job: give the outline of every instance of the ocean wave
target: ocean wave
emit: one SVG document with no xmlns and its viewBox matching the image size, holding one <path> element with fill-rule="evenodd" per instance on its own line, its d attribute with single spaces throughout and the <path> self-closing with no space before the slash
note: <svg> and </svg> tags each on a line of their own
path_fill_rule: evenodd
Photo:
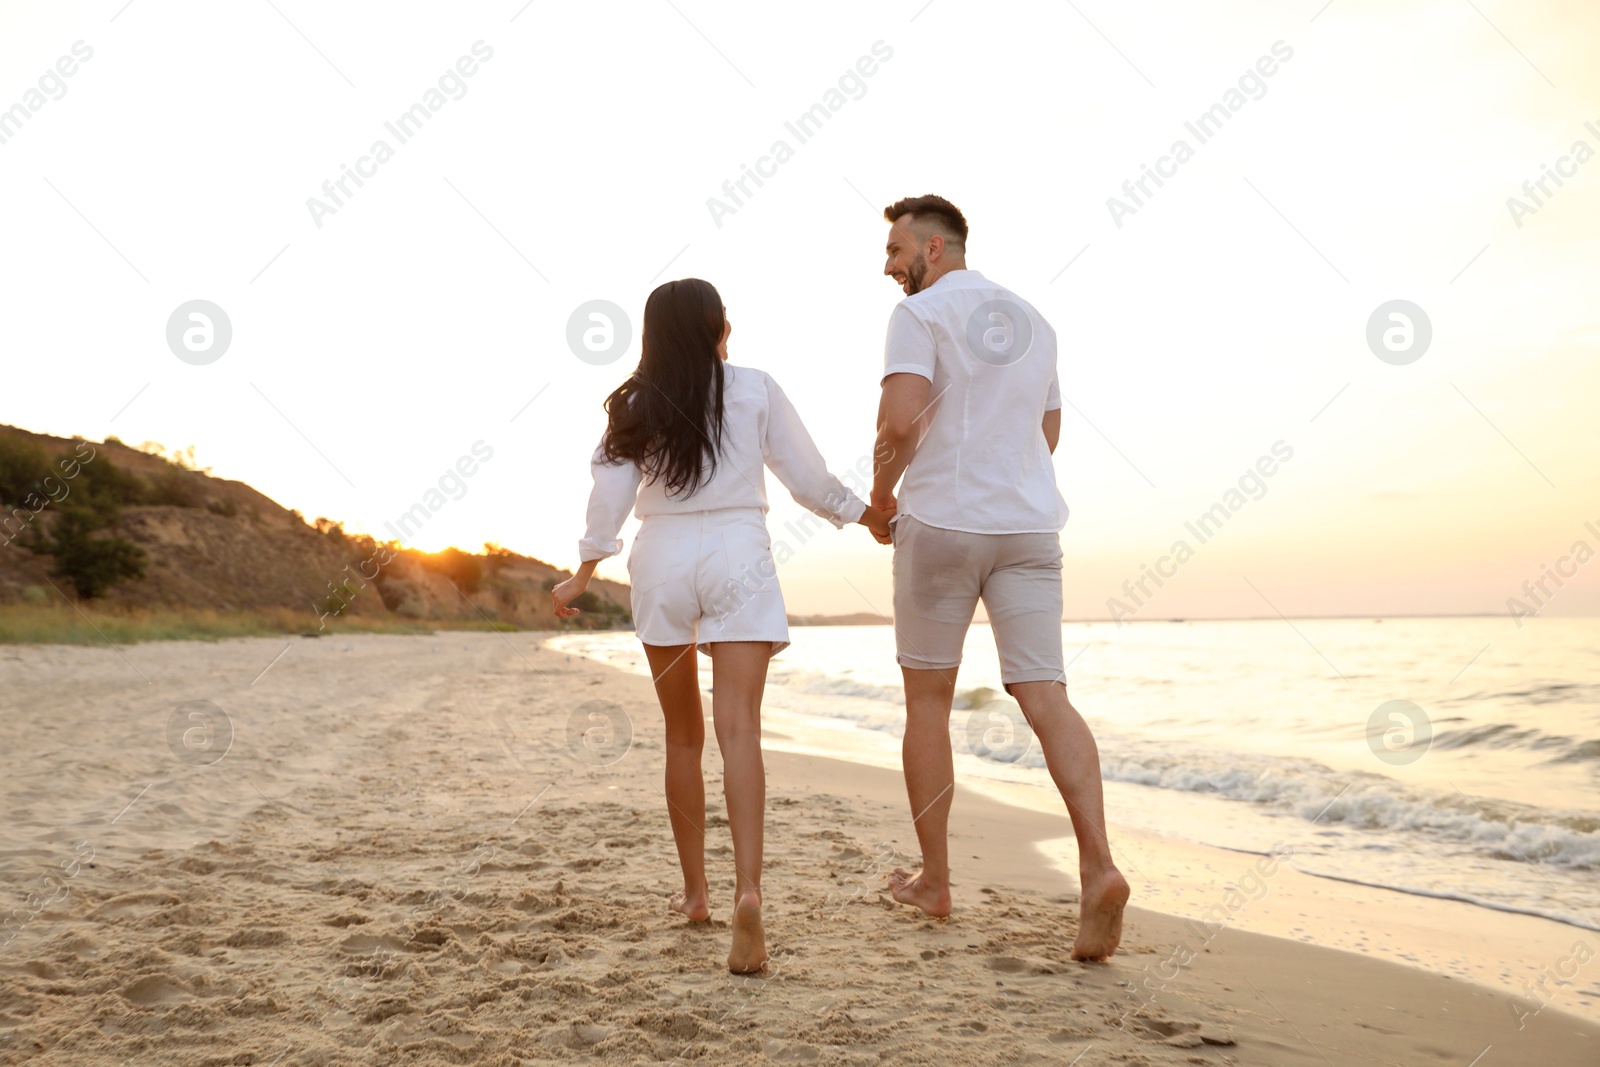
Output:
<svg viewBox="0 0 1600 1067">
<path fill-rule="evenodd" d="M 1102 758 L 1102 772 L 1107 779 L 1165 789 L 1215 794 L 1316 823 L 1362 830 L 1420 834 L 1499 859 L 1544 864 L 1575 871 L 1600 871 L 1600 813 L 1542 808 L 1504 800 L 1407 788 L 1384 776 L 1361 772 L 1340 774 L 1314 761 L 1248 756 L 1233 753 L 1172 755 L 1156 754 Z M 1021 762 L 1043 764 L 1035 748 Z"/>
<path fill-rule="evenodd" d="M 1499 748 L 1516 748 L 1552 754 L 1548 757 L 1550 761 L 1563 763 L 1600 761 L 1600 740 L 1591 739 L 1580 741 L 1565 735 L 1545 733 L 1537 728 L 1507 723 L 1495 722 L 1436 732 L 1431 740 L 1432 747 L 1445 750 L 1469 749 L 1484 746 Z"/>
<path fill-rule="evenodd" d="M 1600 701 L 1600 685 L 1573 683 L 1548 683 L 1492 695 L 1490 699 L 1501 699 L 1538 704 L 1566 702 L 1591 702 Z"/>
<path fill-rule="evenodd" d="M 1553 759 L 1553 762 L 1600 762 L 1600 740 L 1589 740 L 1573 746 L 1571 750 Z"/>
<path fill-rule="evenodd" d="M 877 684 L 859 680 L 844 674 L 830 674 L 810 671 L 777 669 L 769 673 L 769 682 L 807 695 L 850 697 L 895 705 L 895 711 L 888 713 L 897 719 L 903 717 L 904 694 L 902 686 Z M 976 687 L 966 690 L 958 690 L 953 701 L 953 711 L 963 711 L 973 709 L 998 698 L 1007 699 L 1000 691 L 987 687 Z M 870 712 L 851 719 L 865 723 Z M 876 709 L 878 715 L 886 714 L 882 709 Z M 874 726 L 882 726 L 882 722 L 873 722 Z"/>
<path fill-rule="evenodd" d="M 1497 692 L 1478 691 L 1463 695 L 1443 702 L 1462 705 L 1472 705 L 1490 701 L 1504 701 L 1517 705 L 1532 704 L 1537 705 L 1557 703 L 1600 703 L 1600 685 L 1584 683 L 1549 682 L 1529 685 Z"/>
<path fill-rule="evenodd" d="M 899 704 L 903 702 L 903 693 L 901 687 L 880 685 L 858 680 L 846 675 L 836 675 L 796 670 L 774 670 L 768 678 L 771 683 L 783 686 L 796 692 L 820 696 L 840 696 Z"/>
</svg>

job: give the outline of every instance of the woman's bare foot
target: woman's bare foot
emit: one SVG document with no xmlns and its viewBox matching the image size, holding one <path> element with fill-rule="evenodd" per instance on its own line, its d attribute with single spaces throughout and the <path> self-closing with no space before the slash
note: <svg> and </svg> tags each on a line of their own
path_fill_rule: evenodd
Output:
<svg viewBox="0 0 1600 1067">
<path fill-rule="evenodd" d="M 1071 956 L 1075 960 L 1103 960 L 1112 956 L 1120 942 L 1123 911 L 1130 894 L 1130 888 L 1124 877 L 1114 867 L 1091 879 L 1084 880 L 1080 903 L 1079 928 Z"/>
<path fill-rule="evenodd" d="M 921 870 L 914 874 L 897 867 L 888 877 L 891 895 L 898 902 L 917 907 L 930 917 L 941 918 L 948 917 L 951 912 L 951 898 L 948 885 L 934 886 Z"/>
<path fill-rule="evenodd" d="M 695 922 L 703 922 L 709 920 L 708 894 L 704 889 L 692 895 L 681 890 L 670 898 L 669 905 L 673 909 Z"/>
<path fill-rule="evenodd" d="M 728 959 L 728 966 L 731 973 L 742 974 L 759 973 L 767 968 L 768 958 L 765 947 L 759 893 L 752 889 L 747 891 L 735 902 L 732 925 L 732 947 Z"/>
</svg>

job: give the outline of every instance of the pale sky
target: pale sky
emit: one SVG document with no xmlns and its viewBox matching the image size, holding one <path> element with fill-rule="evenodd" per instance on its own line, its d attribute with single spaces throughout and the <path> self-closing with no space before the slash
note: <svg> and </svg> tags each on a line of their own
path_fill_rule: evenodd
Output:
<svg viewBox="0 0 1600 1067">
<path fill-rule="evenodd" d="M 784 386 L 837 471 L 870 454 L 885 322 L 902 292 L 882 274 L 885 203 L 931 191 L 951 198 L 970 219 L 969 265 L 1029 299 L 1057 329 L 1066 413 L 1055 467 L 1072 516 L 1064 531 L 1068 618 L 1096 618 L 1182 537 L 1195 551 L 1134 617 L 1497 612 L 1581 541 L 1600 551 L 1600 326 L 1598 9 L 1556 2 L 1059 3 L 824 3 L 793 7 L 708 2 L 397 4 L 108 0 L 104 3 L 0 4 L 1 109 L 0 186 L 9 208 L 0 278 L 7 295 L 1 421 L 41 432 L 195 447 L 198 461 L 291 507 L 379 535 L 481 440 L 494 454 L 408 544 L 427 549 L 494 541 L 561 566 L 574 567 L 603 398 L 637 362 L 640 313 L 654 284 L 693 275 L 717 285 L 730 312 L 732 360 L 766 369 Z M 801 511 L 772 477 L 770 529 L 796 551 L 779 571 L 791 612 L 888 610 L 891 557 L 859 526 L 796 543 L 783 530 Z M 603 298 L 633 317 L 629 350 L 606 366 L 580 361 L 566 341 L 574 309 Z M 181 361 L 167 344 L 168 318 L 197 298 L 221 306 L 233 328 L 228 350 L 204 366 Z M 1414 363 L 1387 364 L 1367 346 L 1368 317 L 1397 298 L 1424 309 L 1433 341 Z M 1281 440 L 1294 453 L 1205 545 L 1185 530 Z M 1115 220 L 1107 202 L 1184 139 L 1193 151 L 1135 213 Z M 732 213 L 716 219 L 706 203 L 783 139 L 792 153 Z M 1600 561 L 1550 589 L 1549 615 L 1600 611 Z M 1202 144 L 1185 126 L 1220 102 L 1277 46 L 1271 77 L 1249 79 L 1222 129 Z M 317 219 L 306 202 L 359 163 L 368 177 Z M 803 144 L 786 126 L 837 88 L 830 119 Z M 433 91 L 436 109 L 404 142 L 386 127 Z M 1549 166 L 1568 174 L 1534 205 L 1522 190 Z M 1512 217 L 1512 195 L 1538 209 Z"/>
</svg>

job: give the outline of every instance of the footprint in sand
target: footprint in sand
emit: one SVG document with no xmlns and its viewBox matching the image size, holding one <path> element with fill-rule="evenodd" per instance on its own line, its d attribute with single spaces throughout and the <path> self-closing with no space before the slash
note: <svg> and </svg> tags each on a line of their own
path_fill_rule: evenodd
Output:
<svg viewBox="0 0 1600 1067">
<path fill-rule="evenodd" d="M 121 990 L 121 995 L 131 1003 L 143 1007 L 156 1007 L 181 1003 L 194 1000 L 194 996 L 176 979 L 167 974 L 153 974 L 141 978 Z"/>
<path fill-rule="evenodd" d="M 396 937 L 384 935 L 380 936 L 361 934 L 353 934 L 339 943 L 339 949 L 344 952 L 356 954 L 368 954 L 380 950 L 392 953 L 403 951 L 419 951 L 415 943 L 408 945 Z"/>
<path fill-rule="evenodd" d="M 1094 1031 L 1089 1029 L 1076 1030 L 1062 1029 L 1049 1034 L 1047 1039 L 1051 1044 L 1061 1046 L 1077 1046 L 1094 1036 Z"/>
<path fill-rule="evenodd" d="M 676 1040 L 688 1041 L 705 1035 L 706 1027 L 695 1016 L 683 1011 L 666 1010 L 646 1010 L 636 1021 L 636 1025 L 662 1036 Z"/>
<path fill-rule="evenodd" d="M 1031 958 L 1022 958 L 1007 956 L 990 957 L 985 963 L 990 969 L 1011 974 L 1038 975 L 1065 973 L 1066 967 L 1048 961 Z"/>
<path fill-rule="evenodd" d="M 246 928 L 232 932 L 222 943 L 231 948 L 264 948 L 280 945 L 289 941 L 289 934 L 282 929 Z"/>
<path fill-rule="evenodd" d="M 127 894 L 107 900 L 90 913 L 88 918 L 92 920 L 140 918 L 163 909 L 184 904 L 183 898 L 167 893 L 148 892 Z"/>
<path fill-rule="evenodd" d="M 612 1033 L 608 1027 L 584 1023 L 574 1022 L 566 1040 L 567 1047 L 575 1049 L 586 1049 L 606 1039 Z"/>
<path fill-rule="evenodd" d="M 362 1017 L 363 1022 L 369 1024 L 380 1023 L 394 1016 L 416 1011 L 406 999 L 397 997 L 388 997 L 382 999 L 365 1013 Z"/>
<path fill-rule="evenodd" d="M 776 1063 L 799 1064 L 814 1064 L 820 1059 L 821 1053 L 816 1047 L 800 1043 L 785 1043 L 769 1039 L 766 1043 L 764 1051 L 766 1059 Z"/>
<path fill-rule="evenodd" d="M 1169 1046 L 1183 1048 L 1195 1048 L 1205 1045 L 1227 1046 L 1235 1043 L 1231 1029 L 1224 1025 L 1167 1019 L 1154 1018 L 1140 1020 L 1146 1032 L 1145 1036 Z"/>
</svg>

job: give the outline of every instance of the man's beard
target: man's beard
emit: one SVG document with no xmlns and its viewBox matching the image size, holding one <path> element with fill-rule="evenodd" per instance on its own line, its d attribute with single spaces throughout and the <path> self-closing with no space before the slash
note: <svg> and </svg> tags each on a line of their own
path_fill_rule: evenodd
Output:
<svg viewBox="0 0 1600 1067">
<path fill-rule="evenodd" d="M 924 256 L 919 254 L 917 260 L 907 268 L 908 296 L 924 290 L 923 282 L 928 272 L 928 264 Z"/>
</svg>

